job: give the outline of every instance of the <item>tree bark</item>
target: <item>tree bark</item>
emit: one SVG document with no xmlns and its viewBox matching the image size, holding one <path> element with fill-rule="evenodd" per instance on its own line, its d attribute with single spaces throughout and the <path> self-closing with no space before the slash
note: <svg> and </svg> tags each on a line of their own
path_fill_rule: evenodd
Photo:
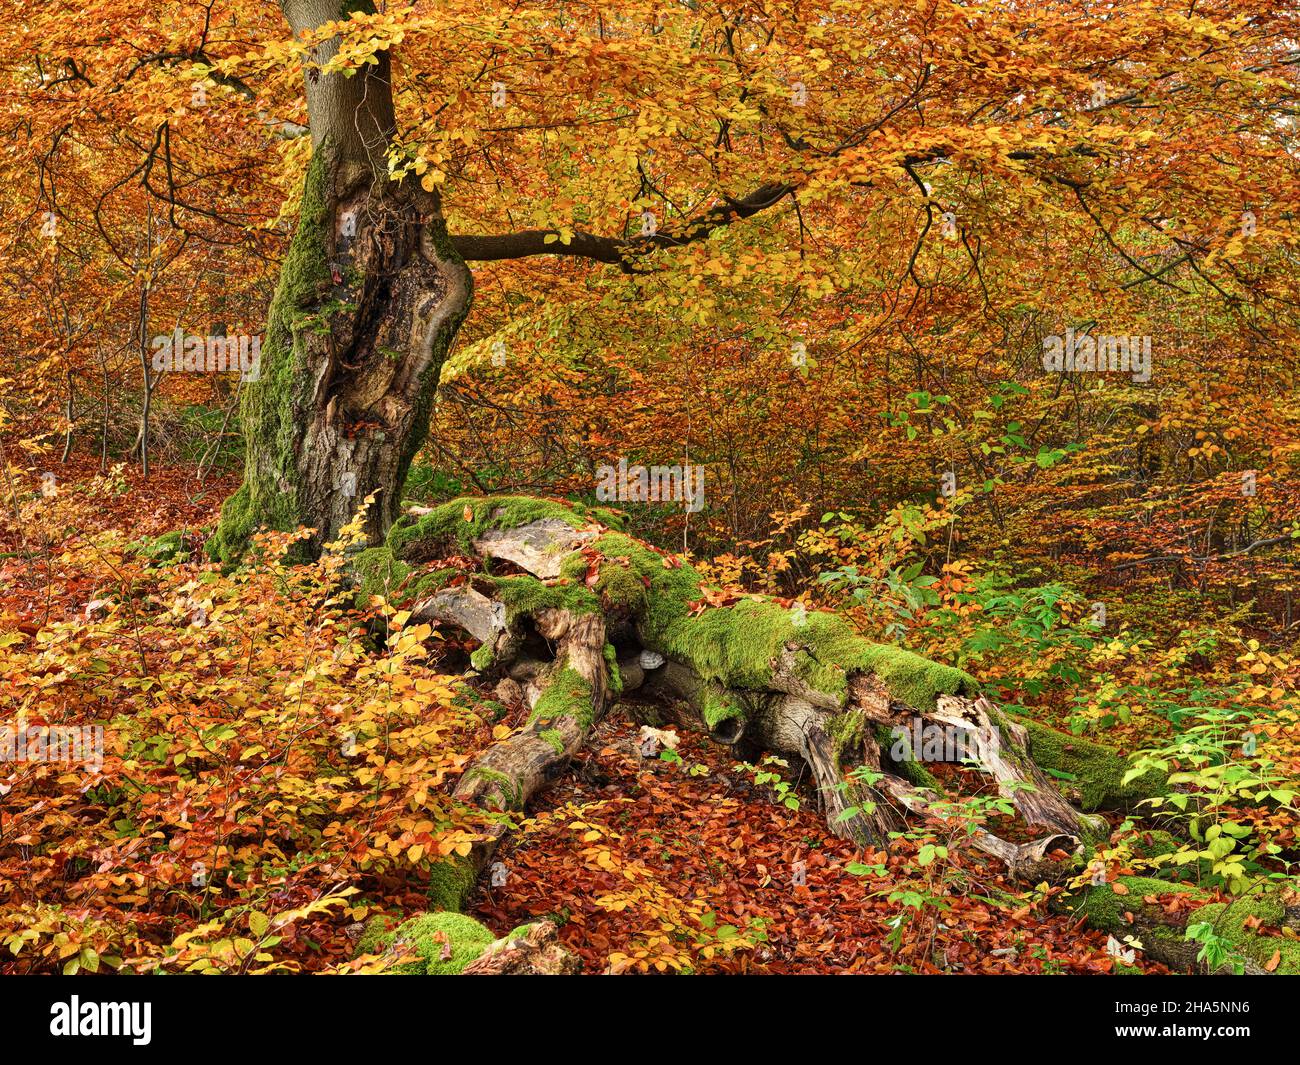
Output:
<svg viewBox="0 0 1300 1065">
<path fill-rule="evenodd" d="M 243 485 L 226 503 L 209 551 L 219 560 L 235 561 L 259 527 L 289 531 L 301 525 L 313 530 L 304 551 L 313 556 L 351 520 L 366 498 L 373 496 L 364 527 L 369 542 L 380 542 L 396 514 L 409 465 L 425 435 L 442 365 L 471 303 L 472 276 L 448 239 L 438 199 L 414 183 L 389 180 L 386 158 L 395 126 L 387 55 L 381 52 L 378 62 L 350 78 L 308 67 L 305 76 L 314 152 L 305 183 L 302 207 L 271 308 L 257 378 L 247 382 L 240 408 L 247 450 Z M 363 7 L 348 0 L 285 0 L 284 11 L 295 34 L 313 30 Z M 324 64 L 338 49 L 333 38 L 315 47 L 312 60 Z"/>
</svg>

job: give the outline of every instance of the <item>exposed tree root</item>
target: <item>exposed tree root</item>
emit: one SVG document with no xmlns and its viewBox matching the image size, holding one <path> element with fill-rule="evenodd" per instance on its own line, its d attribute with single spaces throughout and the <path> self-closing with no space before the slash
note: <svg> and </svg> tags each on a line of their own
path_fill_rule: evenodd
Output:
<svg viewBox="0 0 1300 1065">
<path fill-rule="evenodd" d="M 1106 822 L 1075 810 L 1035 760 L 1040 750 L 1053 762 L 1103 759 L 1102 748 L 1011 720 L 980 695 L 969 675 L 894 647 L 870 643 L 837 614 L 792 609 L 764 596 L 722 597 L 681 561 L 619 531 L 618 515 L 564 502 L 512 497 L 462 499 L 409 514 L 394 526 L 386 546 L 362 552 L 355 563 L 362 591 L 410 602 L 412 613 L 425 620 L 456 625 L 481 642 L 473 666 L 523 698 L 531 712 L 525 727 L 486 751 L 463 776 L 457 797 L 493 811 L 521 810 L 533 794 L 561 773 L 614 698 L 635 688 L 664 700 L 683 723 L 704 729 L 720 743 L 743 742 L 808 763 L 831 831 L 861 843 L 880 843 L 912 813 L 925 813 L 939 797 L 919 760 L 929 752 L 899 752 L 893 738 L 922 725 L 939 727 L 990 773 L 1026 823 L 1047 833 L 1032 844 L 1015 844 L 980 831 L 971 842 L 1006 862 L 1013 876 L 1039 878 L 1053 869 L 1048 853 L 1073 849 L 1105 832 Z M 477 572 L 438 568 L 435 560 L 471 555 L 482 561 Z M 475 869 L 487 861 L 495 836 L 473 856 Z"/>
</svg>

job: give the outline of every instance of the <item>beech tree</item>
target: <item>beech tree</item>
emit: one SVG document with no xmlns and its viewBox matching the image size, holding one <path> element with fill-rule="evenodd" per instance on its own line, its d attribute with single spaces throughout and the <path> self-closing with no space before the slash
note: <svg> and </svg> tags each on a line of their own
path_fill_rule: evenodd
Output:
<svg viewBox="0 0 1300 1065">
<path fill-rule="evenodd" d="M 365 590 L 409 598 L 417 615 L 460 625 L 483 643 L 475 665 L 517 686 L 533 710 L 528 728 L 489 751 L 463 778 L 461 796 L 500 809 L 518 808 L 570 758 L 616 692 L 649 682 L 724 743 L 745 738 L 807 760 L 834 830 L 877 841 L 927 800 L 881 750 L 878 733 L 915 714 L 973 735 L 980 760 L 1006 788 L 1027 821 L 1051 833 L 1027 849 L 982 835 L 977 839 L 1018 869 L 1036 864 L 1065 835 L 1076 841 L 1100 829 L 1065 802 L 1034 758 L 1064 770 L 1061 739 L 1031 736 L 984 701 L 964 673 L 862 640 L 839 618 L 796 619 L 774 602 L 710 603 L 693 570 L 613 530 L 613 517 L 529 499 L 458 500 L 424 517 L 401 517 L 403 479 L 424 438 L 442 367 L 473 302 L 472 262 L 537 256 L 582 258 L 627 274 L 664 269 L 685 249 L 753 223 L 780 208 L 839 213 L 910 187 L 926 205 L 926 222 L 906 269 L 911 273 L 932 225 L 957 230 L 978 270 L 966 227 L 940 208 L 928 178 L 952 168 L 994 183 L 1055 226 L 1103 227 L 1106 213 L 1135 214 L 1171 194 L 1188 195 L 1180 177 L 1144 171 L 1143 147 L 1173 132 L 1144 126 L 1142 114 L 1157 94 L 1223 98 L 1230 82 L 1268 94 L 1248 57 L 1258 44 L 1234 39 L 1230 23 L 1166 14 L 1157 46 L 1134 50 L 1131 33 L 1152 34 L 1148 21 L 1118 12 L 1079 18 L 1046 8 L 1045 23 L 1071 23 L 1075 68 L 1047 101 L 1033 101 L 1061 72 L 1043 59 L 1051 33 L 993 12 L 937 3 L 919 24 L 894 13 L 906 38 L 942 22 L 946 56 L 926 42 L 910 80 L 867 57 L 890 50 L 869 10 L 839 3 L 787 15 L 740 11 L 710 28 L 717 42 L 706 49 L 693 5 L 662 19 L 623 17 L 609 83 L 595 84 L 635 114 L 626 44 L 670 40 L 680 69 L 702 62 L 715 76 L 714 121 L 699 126 L 678 162 L 711 170 L 690 205 L 634 231 L 600 234 L 569 224 L 504 233 L 449 232 L 439 178 L 420 138 L 400 131 L 393 95 L 406 71 L 396 54 L 440 45 L 436 16 L 421 24 L 336 0 L 285 0 L 284 12 L 302 52 L 312 148 L 298 220 L 268 320 L 261 379 L 248 389 L 242 411 L 247 450 L 244 486 L 226 503 L 212 549 L 217 558 L 235 560 L 256 528 L 311 527 L 314 548 L 334 537 L 366 498 L 369 547 L 357 563 Z M 603 16 L 530 10 L 513 53 L 536 50 L 544 73 L 557 50 L 607 42 Z M 802 65 L 834 72 L 833 105 L 807 111 L 807 85 L 795 78 L 779 102 L 750 57 L 759 44 L 787 36 Z M 455 573 L 419 568 L 458 544 L 485 559 L 477 580 L 440 589 Z M 1119 763 L 1091 751 L 1087 770 L 1121 794 Z M 1258 121 L 1268 110 L 1256 100 L 1240 100 L 1220 122 Z M 1123 263 L 1154 284 L 1171 266 L 1146 267 L 1116 243 Z M 485 565 L 505 559 L 521 572 L 497 578 Z M 1193 207 L 1212 214 L 1216 192 L 1205 192 Z M 571 126 L 582 126 L 582 107 L 569 103 Z M 512 87 L 517 94 L 537 89 L 531 77 Z M 1168 217 L 1147 216 L 1158 235 Z"/>
<path fill-rule="evenodd" d="M 596 161 L 597 173 L 582 175 L 588 194 L 612 204 L 618 194 L 617 161 L 636 162 L 645 204 L 660 184 L 622 143 L 600 154 L 600 125 L 645 126 L 631 142 L 667 135 L 674 158 L 648 153 L 664 176 L 663 205 L 625 219 L 621 232 L 594 233 L 573 222 L 503 233 L 448 232 L 440 105 L 400 130 L 394 101 L 406 76 L 423 88 L 422 50 L 442 47 L 439 36 L 481 31 L 481 20 L 463 9 L 422 17 L 321 1 L 282 5 L 299 50 L 269 52 L 301 58 L 313 151 L 295 232 L 268 320 L 263 374 L 242 408 L 247 453 L 245 485 L 226 507 L 213 549 L 224 560 L 237 557 L 254 528 L 310 526 L 317 549 L 349 519 L 358 499 L 373 495 L 368 531 L 377 544 L 398 514 L 405 472 L 423 440 L 443 365 L 474 300 L 470 264 L 535 256 L 569 256 L 627 273 L 682 270 L 682 250 L 748 225 L 781 208 L 850 226 L 852 213 L 897 195 L 920 196 L 926 213 L 905 269 L 915 281 L 920 250 L 936 239 L 959 242 L 976 272 L 984 260 L 1017 256 L 1020 243 L 987 250 L 976 230 L 996 212 L 988 201 L 950 211 L 933 185 L 955 181 L 1016 198 L 1030 224 L 1081 233 L 1101 229 L 1131 280 L 1160 284 L 1176 265 L 1194 269 L 1216 226 L 1237 225 L 1243 201 L 1268 180 L 1204 182 L 1156 163 L 1149 146 L 1183 136 L 1192 150 L 1270 136 L 1281 86 L 1269 77 L 1294 59 L 1264 14 L 1144 12 L 1076 16 L 1048 5 L 1035 25 L 1016 14 L 938 3 L 915 15 L 834 2 L 795 12 L 628 9 L 613 16 L 532 7 L 505 21 L 473 86 L 503 105 L 522 99 L 528 114 L 502 122 L 510 129 L 566 129 L 563 149 Z M 682 78 L 663 114 L 644 116 L 637 106 L 646 89 L 665 90 Z M 1136 222 L 1152 234 L 1127 251 L 1116 231 Z M 518 76 L 481 85 L 495 54 Z M 547 218 L 571 203 L 563 190 L 536 214 Z M 456 196 L 474 196 L 473 168 L 467 165 Z M 1152 239 L 1160 261 L 1143 266 Z M 905 59 L 908 44 L 921 50 L 914 64 Z M 1165 100 L 1157 122 L 1145 116 Z"/>
<path fill-rule="evenodd" d="M 260 376 L 243 391 L 244 476 L 208 545 L 213 558 L 236 565 L 258 529 L 313 529 L 306 551 L 316 555 L 364 508 L 365 547 L 352 558 L 357 592 L 403 602 L 415 616 L 463 628 L 481 644 L 472 665 L 531 708 L 527 726 L 490 749 L 464 774 L 456 794 L 493 810 L 518 810 L 565 766 L 615 697 L 638 688 L 658 695 L 665 712 L 729 744 L 748 743 L 807 761 L 832 830 L 872 843 L 941 800 L 936 782 L 890 752 L 886 738 L 915 718 L 961 734 L 1040 839 L 1017 845 L 980 831 L 971 841 L 1032 879 L 1107 826 L 1080 808 L 1124 807 L 1164 787 L 1152 774 L 1130 782 L 1114 752 L 1001 713 L 963 671 L 862 639 L 844 617 L 820 612 L 805 616 L 777 599 L 722 594 L 691 566 L 630 536 L 616 512 L 527 497 L 468 497 L 411 512 L 402 502 L 407 471 L 424 441 L 444 367 L 473 312 L 478 264 L 539 259 L 558 269 L 583 268 L 595 302 L 634 304 L 644 316 L 708 315 L 728 291 L 786 287 L 814 300 L 853 291 L 863 277 L 887 277 L 892 299 L 921 300 L 944 271 L 1012 279 L 1031 256 L 1067 263 L 1076 241 L 1101 237 L 1112 254 L 1102 288 L 1196 284 L 1228 314 L 1251 320 L 1277 296 L 1276 279 L 1233 266 L 1243 210 L 1274 218 L 1287 194 L 1291 29 L 1262 2 L 1076 9 L 1068 4 L 970 6 L 937 0 L 916 5 L 830 0 L 791 5 L 521 5 L 502 12 L 459 3 L 394 11 L 348 0 L 282 0 L 291 38 L 184 56 L 205 79 L 236 92 L 301 67 L 311 148 L 293 233 L 267 317 Z M 449 868 L 437 904 L 455 910 L 496 840 L 486 840 L 461 867 Z M 860 247 L 861 220 L 869 214 L 897 243 Z M 442 563 L 453 552 L 481 561 L 473 577 Z M 792 343 L 764 321 L 754 330 L 776 346 Z M 1080 781 L 1064 795 L 1045 769 Z M 1026 297 L 1011 280 L 999 300 Z"/>
</svg>

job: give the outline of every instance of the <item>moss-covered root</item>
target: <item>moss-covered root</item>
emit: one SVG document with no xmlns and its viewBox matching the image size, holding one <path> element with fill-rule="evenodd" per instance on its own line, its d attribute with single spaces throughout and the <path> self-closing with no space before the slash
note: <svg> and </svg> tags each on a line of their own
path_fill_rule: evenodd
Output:
<svg viewBox="0 0 1300 1065">
<path fill-rule="evenodd" d="M 427 893 L 431 910 L 459 911 L 463 909 L 475 884 L 481 865 L 468 858 L 460 858 L 452 856 L 431 866 Z"/>
<path fill-rule="evenodd" d="M 791 608 L 764 597 L 747 597 L 733 604 L 700 610 L 707 584 L 696 569 L 616 529 L 623 520 L 613 512 L 560 501 L 505 496 L 463 497 L 397 521 L 383 547 L 362 553 L 354 563 L 364 592 L 406 590 L 430 575 L 420 572 L 420 563 L 457 553 L 509 560 L 533 575 L 485 579 L 512 619 L 549 607 L 576 613 L 597 613 L 631 622 L 644 647 L 692 668 L 702 680 L 724 689 L 785 691 L 824 706 L 845 701 L 849 677 L 859 672 L 880 676 L 893 698 L 922 712 L 932 710 L 939 694 L 977 695 L 976 683 L 968 674 L 892 646 L 863 640 L 848 621 L 834 613 Z"/>
<path fill-rule="evenodd" d="M 1209 902 L 1189 910 L 1180 907 L 1172 914 L 1165 909 L 1170 894 L 1189 895 L 1198 901 L 1209 898 L 1192 885 L 1136 876 L 1121 876 L 1111 883 L 1088 887 L 1068 899 L 1067 906 L 1094 928 L 1108 932 L 1121 941 L 1130 936 L 1141 942 L 1144 953 L 1174 969 L 1189 972 L 1203 968 L 1197 960 L 1201 944 L 1186 938 L 1186 928 L 1207 922 L 1218 936 L 1228 941 L 1236 958 L 1247 972 L 1300 975 L 1300 940 L 1281 936 L 1282 928 L 1296 926 L 1297 920 L 1289 913 L 1275 890 L 1262 890 L 1227 903 Z M 1223 971 L 1234 971 L 1230 963 Z"/>
<path fill-rule="evenodd" d="M 1105 809 L 1128 810 L 1144 799 L 1167 794 L 1167 781 L 1164 775 L 1153 769 L 1126 784 L 1123 779 L 1128 767 L 1125 759 L 1112 748 L 1060 732 L 1033 720 L 1002 714 L 1002 721 L 1021 724 L 1029 734 L 1028 752 L 1034 763 L 1051 774 L 1064 794 L 1086 811 Z"/>
<path fill-rule="evenodd" d="M 535 619 L 539 633 L 558 643 L 558 656 L 529 687 L 534 694 L 531 715 L 523 728 L 489 748 L 464 775 L 455 793 L 460 800 L 496 811 L 522 810 L 529 798 L 563 771 L 607 706 L 611 690 L 604 619 L 598 614 L 575 614 L 561 610 L 546 609 L 538 612 Z"/>
<path fill-rule="evenodd" d="M 529 572 L 512 575 L 479 574 L 472 589 L 460 584 L 416 604 L 431 617 L 455 622 L 484 642 L 474 666 L 520 673 L 521 664 L 542 675 L 542 683 L 529 682 L 534 710 L 525 728 L 488 752 L 463 778 L 461 797 L 496 810 L 518 809 L 568 761 L 620 679 L 613 648 L 605 642 L 604 627 L 636 641 L 657 662 L 637 669 L 651 690 L 676 690 L 711 732 L 733 743 L 742 733 L 761 747 L 802 757 L 813 765 L 828 816 L 838 814 L 848 751 L 836 730 L 847 714 L 875 722 L 894 722 L 899 709 L 979 732 L 988 765 L 1029 823 L 1082 839 L 1105 831 L 1103 823 L 1074 811 L 1030 755 L 1031 734 L 981 699 L 973 677 L 903 650 L 866 641 L 840 614 L 790 607 L 759 595 L 710 606 L 707 584 L 694 568 L 602 523 L 604 517 L 560 502 L 507 498 L 459 499 L 397 523 L 384 552 L 365 559 L 366 574 L 410 583 L 428 579 L 410 567 L 454 551 L 509 561 Z M 1086 766 L 1102 776 L 1084 778 L 1093 805 L 1120 792 L 1123 766 L 1094 745 L 1070 744 L 1049 729 L 1034 732 L 1052 770 Z M 529 624 L 541 632 L 557 618 L 599 629 L 582 651 L 587 667 L 575 665 L 572 648 L 562 650 L 553 666 L 521 663 Z M 857 728 L 856 754 L 866 758 L 868 732 Z"/>
</svg>

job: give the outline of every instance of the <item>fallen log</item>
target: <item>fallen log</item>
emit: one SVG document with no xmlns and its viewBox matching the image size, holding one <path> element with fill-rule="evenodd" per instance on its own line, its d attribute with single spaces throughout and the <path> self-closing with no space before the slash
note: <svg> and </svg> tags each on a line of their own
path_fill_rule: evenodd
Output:
<svg viewBox="0 0 1300 1065">
<path fill-rule="evenodd" d="M 461 780 L 456 796 L 491 811 L 516 811 L 563 771 L 614 698 L 635 688 L 669 702 L 682 720 L 705 730 L 720 743 L 747 743 L 807 762 L 831 831 L 861 843 L 881 843 L 907 819 L 932 805 L 914 786 L 921 751 L 899 759 L 881 743 L 915 720 L 960 737 L 1028 825 L 1048 833 L 1033 845 L 1012 844 L 982 831 L 973 841 L 1022 876 L 1042 870 L 1047 852 L 1105 835 L 1107 822 L 1075 809 L 1036 760 L 1037 748 L 1059 761 L 1080 749 L 1073 738 L 1015 721 L 983 697 L 965 672 L 862 638 L 845 618 L 832 612 L 805 612 L 760 595 L 717 596 L 692 566 L 620 531 L 617 515 L 565 502 L 514 497 L 464 498 L 408 515 L 395 524 L 384 547 L 361 552 L 354 563 L 361 590 L 412 598 L 411 613 L 427 621 L 457 626 L 481 642 L 471 661 L 479 672 L 519 691 L 531 711 L 525 727 L 481 754 Z M 478 572 L 439 568 L 437 560 L 454 556 L 481 559 Z M 471 859 L 481 869 L 501 833 L 496 830 Z M 1102 749 L 1090 744 L 1084 754 L 1098 760 Z"/>
</svg>

